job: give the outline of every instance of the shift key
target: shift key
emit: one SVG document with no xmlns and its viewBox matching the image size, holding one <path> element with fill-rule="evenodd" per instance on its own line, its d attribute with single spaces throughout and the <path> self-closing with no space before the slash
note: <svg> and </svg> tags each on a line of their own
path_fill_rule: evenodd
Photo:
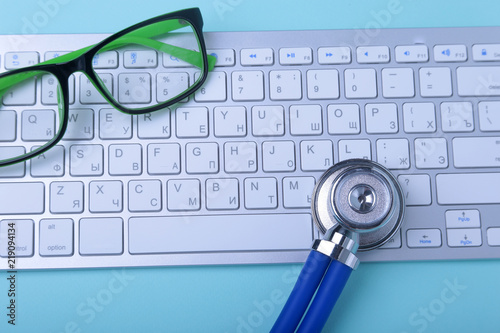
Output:
<svg viewBox="0 0 500 333">
<path fill-rule="evenodd" d="M 0 215 L 4 215 L 11 214 L 15 215 L 24 214 L 40 214 L 44 212 L 44 184 L 41 182 L 28 182 L 26 183 L 0 183 Z"/>
</svg>

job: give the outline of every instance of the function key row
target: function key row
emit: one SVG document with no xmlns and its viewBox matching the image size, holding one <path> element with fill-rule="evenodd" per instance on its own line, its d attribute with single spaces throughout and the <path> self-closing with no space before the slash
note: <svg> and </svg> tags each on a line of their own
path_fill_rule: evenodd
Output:
<svg viewBox="0 0 500 333">
<path fill-rule="evenodd" d="M 177 58 L 164 53 L 162 59 L 158 59 L 156 50 L 128 50 L 123 53 L 123 67 L 128 68 L 156 68 L 161 61 L 164 67 L 190 67 L 187 63 Z M 412 45 L 400 45 L 395 47 L 394 54 L 395 61 L 399 63 L 411 63 L 428 62 L 430 58 L 428 47 L 422 43 Z M 340 46 L 336 47 L 318 47 L 318 63 L 323 65 L 338 64 L 348 64 L 353 62 L 351 48 L 347 46 Z M 273 48 L 245 48 L 240 50 L 241 66 L 263 66 L 275 64 Z M 468 60 L 467 46 L 460 44 L 434 45 L 433 50 L 434 62 L 464 62 Z M 386 46 L 360 46 L 355 49 L 356 60 L 358 64 L 381 63 L 387 63 L 391 61 L 390 49 Z M 279 48 L 279 65 L 310 65 L 313 61 L 313 50 L 308 47 Z M 6 70 L 11 70 L 34 65 L 40 63 L 40 56 L 38 52 L 7 52 L 4 58 L 4 66 Z M 472 60 L 477 61 L 500 61 L 500 44 L 474 44 L 472 48 Z M 117 68 L 119 64 L 119 55 L 117 51 L 106 51 L 95 56 L 93 64 L 97 69 L 108 68 Z M 207 53 L 217 58 L 216 67 L 234 66 L 236 62 L 234 49 L 208 49 Z M 50 51 L 44 54 L 45 61 L 69 53 L 67 52 Z"/>
<path fill-rule="evenodd" d="M 191 65 L 176 57 L 164 53 L 159 59 L 158 52 L 153 50 L 137 50 L 131 49 L 119 54 L 117 51 L 108 51 L 97 54 L 93 59 L 93 66 L 97 69 L 117 69 L 121 60 L 124 68 L 156 68 L 162 64 L 165 68 L 180 67 L 192 67 Z M 12 70 L 38 64 L 41 61 L 39 52 L 6 52 L 4 59 L 4 66 L 6 70 Z M 217 66 L 234 66 L 235 63 L 234 50 L 230 49 L 221 49 L 217 50 L 208 50 L 207 53 L 217 57 Z M 50 51 L 44 53 L 42 61 L 47 61 L 52 59 L 70 53 L 67 51 Z"/>
<path fill-rule="evenodd" d="M 430 60 L 429 50 L 427 46 L 423 44 L 416 44 L 414 45 L 404 45 L 396 46 L 394 52 L 395 61 L 399 63 L 424 63 Z M 360 64 L 389 63 L 391 60 L 390 48 L 387 46 L 360 46 L 355 48 L 356 61 Z M 351 48 L 346 46 L 341 46 L 337 47 L 322 47 L 318 48 L 318 63 L 323 65 L 342 64 L 349 64 L 353 61 Z M 308 47 L 297 47 L 295 48 L 283 48 L 279 49 L 278 60 L 280 65 L 310 65 L 313 61 L 313 50 Z M 468 58 L 468 54 L 466 45 L 434 45 L 433 50 L 434 62 L 465 62 Z M 274 53 L 272 48 L 265 48 L 251 49 L 241 49 L 241 65 L 246 66 L 262 65 L 274 65 Z M 472 46 L 472 59 L 475 61 L 500 61 L 500 44 L 476 44 Z"/>
</svg>

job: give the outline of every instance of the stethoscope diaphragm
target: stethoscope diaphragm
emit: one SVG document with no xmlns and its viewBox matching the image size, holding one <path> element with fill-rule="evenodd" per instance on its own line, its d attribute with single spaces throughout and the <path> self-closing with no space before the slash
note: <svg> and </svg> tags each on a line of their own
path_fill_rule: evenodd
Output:
<svg viewBox="0 0 500 333">
<path fill-rule="evenodd" d="M 405 207 L 403 194 L 397 179 L 383 166 L 373 161 L 361 159 L 352 159 L 338 163 L 326 171 L 318 181 L 315 187 L 312 198 L 312 213 L 315 224 L 323 234 L 334 228 L 344 228 L 355 233 L 359 234 L 359 251 L 374 249 L 382 245 L 395 235 L 399 228 L 403 219 Z"/>
</svg>

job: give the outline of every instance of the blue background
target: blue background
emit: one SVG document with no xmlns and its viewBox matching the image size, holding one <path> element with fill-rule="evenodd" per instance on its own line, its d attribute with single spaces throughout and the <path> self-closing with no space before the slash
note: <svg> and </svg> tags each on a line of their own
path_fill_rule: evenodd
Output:
<svg viewBox="0 0 500 333">
<path fill-rule="evenodd" d="M 14 328 L 7 324 L 7 273 L 0 271 L 0 332 L 265 332 L 269 330 L 293 285 L 302 265 L 248 265 L 244 266 L 220 266 L 43 271 L 18 272 L 17 277 L 17 324 Z M 145 19 L 174 10 L 195 6 L 201 7 L 205 22 L 205 31 L 248 30 L 325 29 L 332 28 L 363 29 L 405 27 L 470 26 L 500 25 L 500 1 L 405 1 L 401 0 L 351 1 L 260 1 L 254 0 L 164 1 L 24 0 L 15 2 L 2 2 L 0 13 L 0 34 L 29 32 L 44 33 L 111 33 Z M 374 263 L 365 263 L 354 273 L 324 332 L 500 332 L 500 261 L 483 261 Z M 92 302 L 96 299 L 105 306 L 92 308 Z"/>
</svg>

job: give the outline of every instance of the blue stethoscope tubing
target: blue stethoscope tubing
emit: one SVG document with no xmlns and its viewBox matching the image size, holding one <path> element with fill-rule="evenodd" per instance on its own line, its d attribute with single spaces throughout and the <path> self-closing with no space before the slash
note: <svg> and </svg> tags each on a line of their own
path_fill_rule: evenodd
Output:
<svg viewBox="0 0 500 333">
<path fill-rule="evenodd" d="M 321 332 L 350 276 L 352 271 L 360 263 L 355 254 L 358 249 L 369 250 L 381 246 L 399 230 L 405 211 L 405 200 L 398 182 L 385 167 L 373 161 L 357 159 L 337 163 L 323 174 L 315 185 L 312 200 L 313 219 L 318 229 L 324 233 L 324 240 L 315 240 L 302 270 L 287 302 L 271 330 L 272 333 L 317 333 Z"/>
<path fill-rule="evenodd" d="M 318 251 L 312 250 L 308 257 L 293 289 L 277 320 L 271 330 L 270 333 L 286 333 L 290 332 L 307 333 L 321 332 L 343 289 L 347 282 L 352 271 L 352 268 Z"/>
</svg>

